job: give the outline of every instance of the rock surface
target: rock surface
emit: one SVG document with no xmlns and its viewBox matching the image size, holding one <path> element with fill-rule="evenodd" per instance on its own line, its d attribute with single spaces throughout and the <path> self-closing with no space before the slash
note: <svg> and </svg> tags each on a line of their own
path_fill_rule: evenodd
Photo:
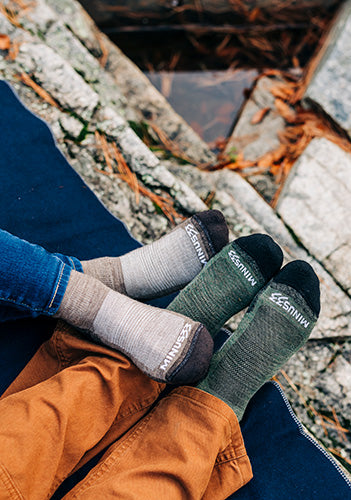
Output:
<svg viewBox="0 0 351 500">
<path fill-rule="evenodd" d="M 244 156 L 244 160 L 256 161 L 265 154 L 278 148 L 280 144 L 278 135 L 285 127 L 285 122 L 283 118 L 276 109 L 274 104 L 275 98 L 269 90 L 274 86 L 282 81 L 276 77 L 263 77 L 258 80 L 253 91 L 245 105 L 241 113 L 240 117 L 228 142 L 226 149 L 227 154 L 235 154 L 235 152 L 242 152 Z M 269 203 L 277 190 L 277 186 L 269 175 L 251 175 L 248 168 L 248 179 L 265 198 Z M 260 112 L 264 112 L 262 120 L 257 121 L 256 118 Z"/>
<path fill-rule="evenodd" d="M 148 121 L 156 124 L 166 135 L 170 139 L 177 142 L 186 156 L 196 163 L 205 162 L 215 162 L 215 156 L 195 132 L 171 107 L 167 101 L 155 88 L 148 79 L 131 60 L 124 55 L 104 34 L 100 32 L 78 3 L 70 0 L 41 0 L 46 2 L 59 17 L 63 23 L 70 28 L 78 39 L 90 50 L 103 57 L 102 49 L 105 51 L 106 57 L 104 64 L 105 71 L 113 78 L 116 85 L 128 103 L 126 114 L 126 119 L 139 122 Z"/>
<path fill-rule="evenodd" d="M 329 344 L 318 342 L 310 342 L 302 349 L 286 364 L 282 373 L 278 375 L 278 379 L 293 406 L 294 410 L 299 418 L 313 435 L 328 449 L 333 450 L 338 454 L 342 464 L 347 465 L 351 455 L 350 419 L 351 413 L 351 345 L 350 341 L 343 343 Z M 343 430 L 338 429 L 339 425 Z"/>
<path fill-rule="evenodd" d="M 294 166 L 280 197 L 277 208 L 279 214 L 308 251 L 312 255 L 323 265 L 349 295 L 351 294 L 351 270 L 349 264 L 351 260 L 351 227 L 349 222 L 351 217 L 351 154 L 343 151 L 336 145 L 325 139 L 313 139 Z"/>
<path fill-rule="evenodd" d="M 347 131 L 351 136 L 351 92 L 350 88 L 351 70 L 351 60 L 350 56 L 351 46 L 351 3 L 347 1 L 344 5 L 324 46 L 323 55 L 320 55 L 321 59 L 311 81 L 304 95 L 305 106 L 316 105 L 323 109 L 336 123 Z"/>
</svg>

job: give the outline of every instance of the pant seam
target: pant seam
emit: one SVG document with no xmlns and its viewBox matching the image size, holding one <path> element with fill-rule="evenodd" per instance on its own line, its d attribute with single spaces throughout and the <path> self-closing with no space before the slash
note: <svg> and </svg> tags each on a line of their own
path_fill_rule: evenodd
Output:
<svg viewBox="0 0 351 500">
<path fill-rule="evenodd" d="M 23 496 L 20 492 L 12 479 L 10 474 L 6 467 L 2 464 L 0 464 L 0 479 L 8 492 L 11 498 L 13 498 L 17 500 L 24 500 Z"/>
<path fill-rule="evenodd" d="M 78 270 L 77 269 L 75 265 L 74 261 L 69 255 L 68 258 L 72 265 L 74 270 Z"/>
<path fill-rule="evenodd" d="M 154 395 L 156 396 L 151 396 L 136 403 L 134 405 L 127 408 L 124 413 L 119 416 L 119 418 L 116 417 L 116 418 L 113 423 L 112 422 L 111 428 L 117 424 L 122 420 L 129 417 L 134 414 L 139 412 L 145 409 L 153 404 L 159 396 L 160 392 Z"/>
<path fill-rule="evenodd" d="M 243 453 L 243 454 L 236 456 L 234 456 L 230 458 L 221 460 L 217 460 L 214 466 L 215 467 L 219 466 L 225 463 L 239 460 L 248 456 L 247 453 Z"/>
<path fill-rule="evenodd" d="M 57 333 L 56 332 L 52 338 L 53 343 L 59 359 L 60 365 L 58 372 L 60 371 L 68 365 L 69 361 L 66 357 L 61 348 L 57 338 L 60 334 L 61 337 L 62 335 L 61 331 Z"/>
<path fill-rule="evenodd" d="M 53 296 L 49 304 L 48 309 L 49 311 L 52 306 L 56 297 L 58 290 L 62 280 L 63 274 L 65 268 L 65 264 L 63 263 L 58 281 L 55 289 L 54 292 Z"/>
</svg>

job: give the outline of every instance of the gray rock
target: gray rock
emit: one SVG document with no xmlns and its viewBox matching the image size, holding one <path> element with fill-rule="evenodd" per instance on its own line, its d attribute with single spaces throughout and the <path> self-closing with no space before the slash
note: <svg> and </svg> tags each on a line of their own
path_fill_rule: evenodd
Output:
<svg viewBox="0 0 351 500">
<path fill-rule="evenodd" d="M 275 99 L 269 90 L 275 85 L 282 81 L 277 78 L 264 77 L 259 79 L 249 99 L 246 103 L 240 115 L 240 117 L 229 140 L 225 151 L 229 153 L 233 150 L 243 152 L 245 160 L 255 161 L 264 154 L 277 148 L 280 144 L 278 136 L 278 132 L 284 129 L 285 124 L 284 120 L 275 108 L 274 103 Z M 269 110 L 261 122 L 252 125 L 252 120 L 256 113 L 265 108 L 269 108 Z"/>
<path fill-rule="evenodd" d="M 74 117 L 64 113 L 63 112 L 61 117 L 60 115 L 59 122 L 61 127 L 64 133 L 70 137 L 76 139 L 78 139 L 82 132 L 84 128 L 84 124 L 80 121 Z"/>
<path fill-rule="evenodd" d="M 105 35 L 100 32 L 80 5 L 74 0 L 45 0 L 47 4 L 60 15 L 61 22 L 65 23 L 89 50 L 101 54 L 101 45 L 105 47 L 107 54 L 106 70 L 114 79 L 118 87 L 128 103 L 127 114 L 127 119 L 140 122 L 147 120 L 153 121 L 171 140 L 175 142 L 188 157 L 196 163 L 216 162 L 216 158 L 209 148 L 195 132 L 173 109 L 166 100 L 154 87 L 147 78 L 132 61 L 123 54 Z"/>
<path fill-rule="evenodd" d="M 103 81 L 104 72 L 92 64 L 82 76 L 73 69 L 71 64 L 81 67 L 85 49 L 78 41 L 72 44 L 72 49 L 64 49 L 64 44 L 62 40 L 70 40 L 72 35 L 67 35 L 64 27 L 49 19 L 50 9 L 46 9 L 44 19 L 41 23 L 42 29 L 47 29 L 48 37 L 54 46 L 60 47 L 67 60 L 43 43 L 39 43 L 34 35 L 31 41 L 27 41 L 21 44 L 19 53 L 14 61 L 7 63 L 27 73 L 33 74 L 36 80 L 59 104 L 63 109 L 73 112 L 80 121 L 86 122 L 87 132 L 101 131 L 117 143 L 132 170 L 139 175 L 147 185 L 160 187 L 169 192 L 179 207 L 188 214 L 203 210 L 206 206 L 196 194 L 180 179 L 176 179 L 166 168 L 162 166 L 157 158 L 139 138 L 122 117 L 117 110 L 103 104 L 105 99 L 92 89 L 93 84 L 89 80 L 97 75 L 101 76 Z M 63 130 L 67 127 L 68 122 L 66 118 L 60 123 Z M 87 69 L 92 56 L 88 53 Z M 87 82 L 82 78 L 85 74 Z M 35 33 L 35 26 L 31 29 Z M 76 130 L 73 135 L 77 136 Z"/>
<path fill-rule="evenodd" d="M 286 260 L 301 259 L 308 261 L 312 266 L 319 277 L 321 282 L 321 300 L 322 308 L 319 320 L 310 338 L 349 336 L 351 332 L 351 302 L 350 298 L 333 278 L 320 264 L 319 259 L 314 258 L 300 246 L 296 242 L 289 231 L 283 221 L 278 217 L 274 211 L 240 175 L 230 170 L 222 170 L 215 174 L 217 178 L 216 187 L 216 200 L 220 200 L 219 205 L 231 223 L 232 228 L 243 228 L 242 234 L 250 234 L 254 232 L 263 232 L 271 235 L 278 243 L 283 248 Z M 300 225 L 304 227 L 305 215 L 302 210 L 297 218 Z M 310 238 L 318 238 L 314 230 L 310 234 Z M 295 217 L 294 202 L 292 208 Z M 230 202 L 228 196 L 234 201 Z M 233 207 L 240 207 L 239 210 Z"/>
<path fill-rule="evenodd" d="M 280 143 L 278 135 L 285 127 L 285 122 L 283 118 L 276 109 L 274 104 L 275 98 L 269 90 L 274 86 L 282 81 L 278 77 L 262 77 L 258 81 L 249 99 L 244 106 L 239 119 L 229 140 L 226 149 L 227 154 L 243 153 L 244 159 L 255 162 L 266 153 L 273 151 L 279 147 Z M 250 169 L 247 169 L 247 179 L 265 199 L 270 203 L 278 187 L 270 175 L 250 175 Z M 267 111 L 262 120 L 258 123 L 251 123 L 256 114 L 266 109 Z"/>
<path fill-rule="evenodd" d="M 101 66 L 98 61 L 76 37 L 60 22 L 52 24 L 46 34 L 46 43 L 62 56 L 65 60 L 69 62 L 72 66 L 84 79 L 99 94 L 100 102 L 105 105 L 113 106 L 122 114 L 125 112 L 126 102 L 114 80 Z"/>
<path fill-rule="evenodd" d="M 319 342 L 308 342 L 283 368 L 296 387 L 292 387 L 283 374 L 278 374 L 278 379 L 285 391 L 298 417 L 304 424 L 322 443 L 326 448 L 335 449 L 345 458 L 349 460 L 351 455 L 351 437 L 348 432 L 342 433 L 336 429 L 335 413 L 341 426 L 348 429 L 351 418 L 351 364 L 347 359 L 351 353 L 351 343 L 347 342 L 339 344 L 326 344 Z"/>
<path fill-rule="evenodd" d="M 351 217 L 351 155 L 325 139 L 314 139 L 309 145 L 294 166 L 280 197 L 277 209 L 280 215 L 304 246 L 335 278 L 349 295 L 351 294 L 351 270 L 349 264 L 351 257 L 351 227 L 349 222 Z"/>
<path fill-rule="evenodd" d="M 347 1 L 341 10 L 339 15 L 327 40 L 322 47 L 323 54 L 317 68 L 314 73 L 311 81 L 304 95 L 304 102 L 305 106 L 316 105 L 322 108 L 328 115 L 351 135 L 351 92 L 350 88 L 351 70 L 351 60 L 350 56 L 351 48 L 351 3 Z"/>
<path fill-rule="evenodd" d="M 123 113 L 126 107 L 126 102 L 113 78 L 102 68 L 98 61 L 64 23 L 58 20 L 57 12 L 50 8 L 45 0 L 37 0 L 31 9 L 30 16 L 25 13 L 19 17 L 24 28 L 29 30 L 33 33 L 40 37 L 45 37 L 45 43 L 66 60 L 92 87 L 99 95 L 100 101 L 105 105 L 116 106 L 117 110 Z"/>
<path fill-rule="evenodd" d="M 186 213 L 194 213 L 206 209 L 206 205 L 202 201 L 186 183 L 179 179 L 177 179 L 162 165 L 158 159 L 138 137 L 126 124 L 121 117 L 110 108 L 102 108 L 96 113 L 97 128 L 107 134 L 110 138 L 114 139 L 120 148 L 127 162 L 136 173 L 141 176 L 142 180 L 147 184 L 166 188 Z"/>
<path fill-rule="evenodd" d="M 66 61 L 49 47 L 42 43 L 35 43 L 27 42 L 21 44 L 19 50 L 16 60 L 16 64 L 21 66 L 24 72 L 34 74 L 37 80 L 52 97 L 65 109 L 69 109 L 86 120 L 90 119 L 99 101 L 99 97 L 83 79 L 73 69 Z"/>
</svg>

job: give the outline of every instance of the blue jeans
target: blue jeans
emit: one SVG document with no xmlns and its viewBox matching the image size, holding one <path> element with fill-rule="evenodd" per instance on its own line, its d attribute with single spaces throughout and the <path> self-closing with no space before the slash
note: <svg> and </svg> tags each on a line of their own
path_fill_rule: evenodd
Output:
<svg viewBox="0 0 351 500">
<path fill-rule="evenodd" d="M 21 239 L 1 229 L 0 232 L 0 322 L 42 315 L 52 316 L 57 312 L 65 292 L 72 268 L 83 273 L 82 265 L 78 259 L 60 254 L 53 254 L 48 252 L 43 248 Z"/>
</svg>

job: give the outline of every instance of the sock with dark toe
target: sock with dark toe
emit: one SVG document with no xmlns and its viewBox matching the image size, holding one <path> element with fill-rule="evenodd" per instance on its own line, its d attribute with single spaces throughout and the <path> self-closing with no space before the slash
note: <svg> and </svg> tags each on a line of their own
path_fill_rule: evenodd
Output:
<svg viewBox="0 0 351 500">
<path fill-rule="evenodd" d="M 310 265 L 302 261 L 295 261 L 286 265 L 280 272 L 255 298 L 238 327 L 237 334 L 235 341 L 229 338 L 220 350 L 213 356 L 207 376 L 197 387 L 216 396 L 226 402 L 234 411 L 240 421 L 250 399 L 265 382 L 269 380 L 300 347 L 305 344 L 317 320 L 320 309 L 320 302 L 319 281 Z"/>
<path fill-rule="evenodd" d="M 105 257 L 82 262 L 84 272 L 100 280 L 110 288 L 124 294 L 137 299 L 147 299 L 165 295 L 180 289 L 190 282 L 210 259 L 228 243 L 228 229 L 223 216 L 218 210 L 209 210 L 195 215 L 185 221 L 169 233 L 154 243 L 141 247 L 118 258 Z"/>
<path fill-rule="evenodd" d="M 204 324 L 213 337 L 219 329 L 223 326 L 228 319 L 246 307 L 257 293 L 280 268 L 284 256 L 279 246 L 274 242 L 270 236 L 262 234 L 255 234 L 250 236 L 239 238 L 222 249 L 205 267 L 201 272 L 187 287 L 182 290 L 169 306 L 168 309 L 178 312 Z"/>
<path fill-rule="evenodd" d="M 55 316 L 64 320 L 81 330 L 89 332 L 94 339 L 125 354 L 146 374 L 158 381 L 177 384 L 194 383 L 204 377 L 208 369 L 213 350 L 213 342 L 211 337 L 204 326 L 179 314 L 143 304 L 110 289 L 98 280 L 90 276 L 72 270 L 66 290 L 59 308 Z"/>
</svg>

